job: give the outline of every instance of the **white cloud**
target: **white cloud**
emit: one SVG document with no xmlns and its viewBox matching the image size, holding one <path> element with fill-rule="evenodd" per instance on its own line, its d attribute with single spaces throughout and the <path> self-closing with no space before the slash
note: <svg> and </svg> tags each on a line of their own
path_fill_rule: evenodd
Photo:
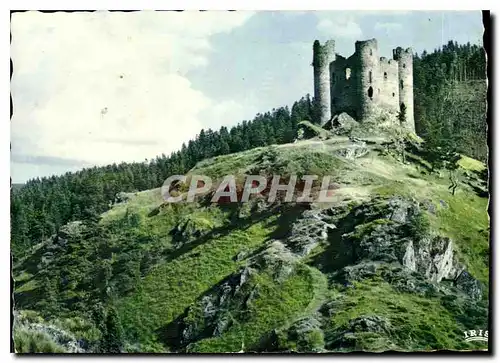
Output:
<svg viewBox="0 0 500 363">
<path fill-rule="evenodd" d="M 362 31 L 359 24 L 355 20 L 355 18 L 339 12 L 331 15 L 328 13 L 325 14 L 319 13 L 318 18 L 317 30 L 326 35 L 336 38 L 358 39 L 358 38 L 362 37 Z"/>
<path fill-rule="evenodd" d="M 363 32 L 360 25 L 364 19 L 382 16 L 397 19 L 402 16 L 409 14 L 411 11 L 363 10 L 361 11 L 335 11 L 315 12 L 318 20 L 317 27 L 318 31 L 333 38 L 344 38 L 350 40 L 360 40 L 363 36 Z M 394 22 L 378 22 L 375 26 L 375 30 L 393 31 L 398 30 L 401 26 L 401 24 Z"/>
<path fill-rule="evenodd" d="M 214 118 L 228 114 L 237 119 L 243 107 L 230 100 L 223 104 L 218 104 L 194 88 L 186 75 L 190 70 L 206 66 L 211 48 L 209 36 L 219 33 L 228 32 L 244 23 L 253 14 L 249 12 L 214 12 L 150 12 L 130 13 L 110 12 L 44 14 L 36 12 L 17 13 L 12 16 L 12 41 L 11 52 L 14 68 L 11 87 L 14 107 L 11 129 L 13 154 L 78 160 L 99 164 L 124 161 L 142 160 L 173 151 L 203 128 L 220 126 Z M 210 115 L 207 122 L 212 125 L 206 126 L 204 115 Z"/>
<path fill-rule="evenodd" d="M 406 15 L 412 13 L 412 11 L 410 10 L 364 10 L 366 11 L 361 11 L 360 14 L 362 14 L 366 16 L 399 16 Z"/>
<path fill-rule="evenodd" d="M 393 22 L 387 22 L 385 23 L 377 22 L 374 27 L 375 30 L 380 31 L 380 30 L 386 32 L 386 33 L 390 33 L 396 31 L 398 31 L 402 29 L 402 25 L 401 23 Z"/>
<path fill-rule="evenodd" d="M 253 102 L 248 102 L 249 98 L 246 96 L 247 103 L 245 104 L 239 103 L 233 100 L 224 100 L 216 103 L 211 107 L 202 116 L 204 128 L 211 128 L 216 130 L 223 126 L 229 127 L 234 125 L 236 121 L 241 121 L 244 119 L 250 119 L 254 117 L 257 112 Z"/>
</svg>

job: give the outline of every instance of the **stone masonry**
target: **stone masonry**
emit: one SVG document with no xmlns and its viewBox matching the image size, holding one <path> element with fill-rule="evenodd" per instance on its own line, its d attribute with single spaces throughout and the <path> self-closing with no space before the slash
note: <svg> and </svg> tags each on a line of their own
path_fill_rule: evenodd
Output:
<svg viewBox="0 0 500 363">
<path fill-rule="evenodd" d="M 315 117 L 322 126 L 334 116 L 345 112 L 360 122 L 365 122 L 372 119 L 382 111 L 396 116 L 400 111 L 403 104 L 405 105 L 405 127 L 413 131 L 415 130 L 413 109 L 413 54 L 411 48 L 404 50 L 400 47 L 393 50 L 393 59 L 379 57 L 377 39 L 355 42 L 355 53 L 348 58 L 335 53 L 335 43 L 332 39 L 321 45 L 318 40 L 314 42 L 313 51 L 314 83 Z"/>
</svg>

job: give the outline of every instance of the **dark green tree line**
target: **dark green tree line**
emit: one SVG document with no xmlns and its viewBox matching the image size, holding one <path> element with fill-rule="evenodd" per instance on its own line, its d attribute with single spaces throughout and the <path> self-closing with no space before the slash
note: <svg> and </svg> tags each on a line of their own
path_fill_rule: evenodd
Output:
<svg viewBox="0 0 500 363">
<path fill-rule="evenodd" d="M 414 55 L 414 110 L 417 133 L 435 147 L 444 143 L 456 145 L 457 152 L 465 154 L 483 161 L 487 160 L 486 97 L 486 59 L 484 50 L 481 46 L 469 44 L 460 45 L 450 40 L 447 44 L 431 53 L 424 52 L 420 55 Z"/>
<path fill-rule="evenodd" d="M 238 152 L 265 145 L 288 143 L 293 141 L 297 131 L 297 123 L 303 120 L 311 120 L 311 100 L 308 95 L 293 104 L 292 108 L 282 107 L 256 116 L 252 121 L 244 121 L 232 128 L 222 127 L 217 131 L 202 129 L 195 139 L 183 144 L 181 149 L 167 156 L 163 154 L 143 163 L 122 163 L 84 169 L 75 173 L 67 173 L 63 175 L 31 179 L 20 190 L 11 190 L 11 246 L 14 256 L 22 256 L 25 249 L 50 237 L 63 225 L 72 220 L 88 220 L 94 218 L 109 208 L 118 193 L 144 190 L 159 187 L 168 176 L 185 173 L 201 160 L 215 156 Z"/>
</svg>

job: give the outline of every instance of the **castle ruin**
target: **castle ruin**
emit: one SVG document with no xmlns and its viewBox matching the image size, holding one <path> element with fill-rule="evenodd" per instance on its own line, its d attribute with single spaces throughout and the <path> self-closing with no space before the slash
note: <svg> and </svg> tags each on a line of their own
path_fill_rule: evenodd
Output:
<svg viewBox="0 0 500 363">
<path fill-rule="evenodd" d="M 365 122 L 377 115 L 382 111 L 394 115 L 393 120 L 404 109 L 405 122 L 404 126 L 413 131 L 415 130 L 413 107 L 413 56 L 411 48 L 404 50 L 400 47 L 393 50 L 393 59 L 379 57 L 377 39 L 355 42 L 355 53 L 347 59 L 335 53 L 335 40 L 329 40 L 322 46 L 319 41 L 314 41 L 313 52 L 314 82 L 314 92 L 316 116 L 322 126 L 336 115 L 344 112 L 360 122 Z"/>
</svg>

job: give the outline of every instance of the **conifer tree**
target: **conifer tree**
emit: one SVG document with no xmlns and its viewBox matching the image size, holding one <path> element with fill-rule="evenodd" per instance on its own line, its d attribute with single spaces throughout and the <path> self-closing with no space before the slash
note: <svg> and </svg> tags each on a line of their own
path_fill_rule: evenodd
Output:
<svg viewBox="0 0 500 363">
<path fill-rule="evenodd" d="M 120 353 L 123 351 L 124 343 L 124 334 L 120 319 L 115 307 L 110 305 L 107 312 L 106 317 L 105 329 L 103 333 L 101 348 L 100 350 L 105 353 Z"/>
</svg>

